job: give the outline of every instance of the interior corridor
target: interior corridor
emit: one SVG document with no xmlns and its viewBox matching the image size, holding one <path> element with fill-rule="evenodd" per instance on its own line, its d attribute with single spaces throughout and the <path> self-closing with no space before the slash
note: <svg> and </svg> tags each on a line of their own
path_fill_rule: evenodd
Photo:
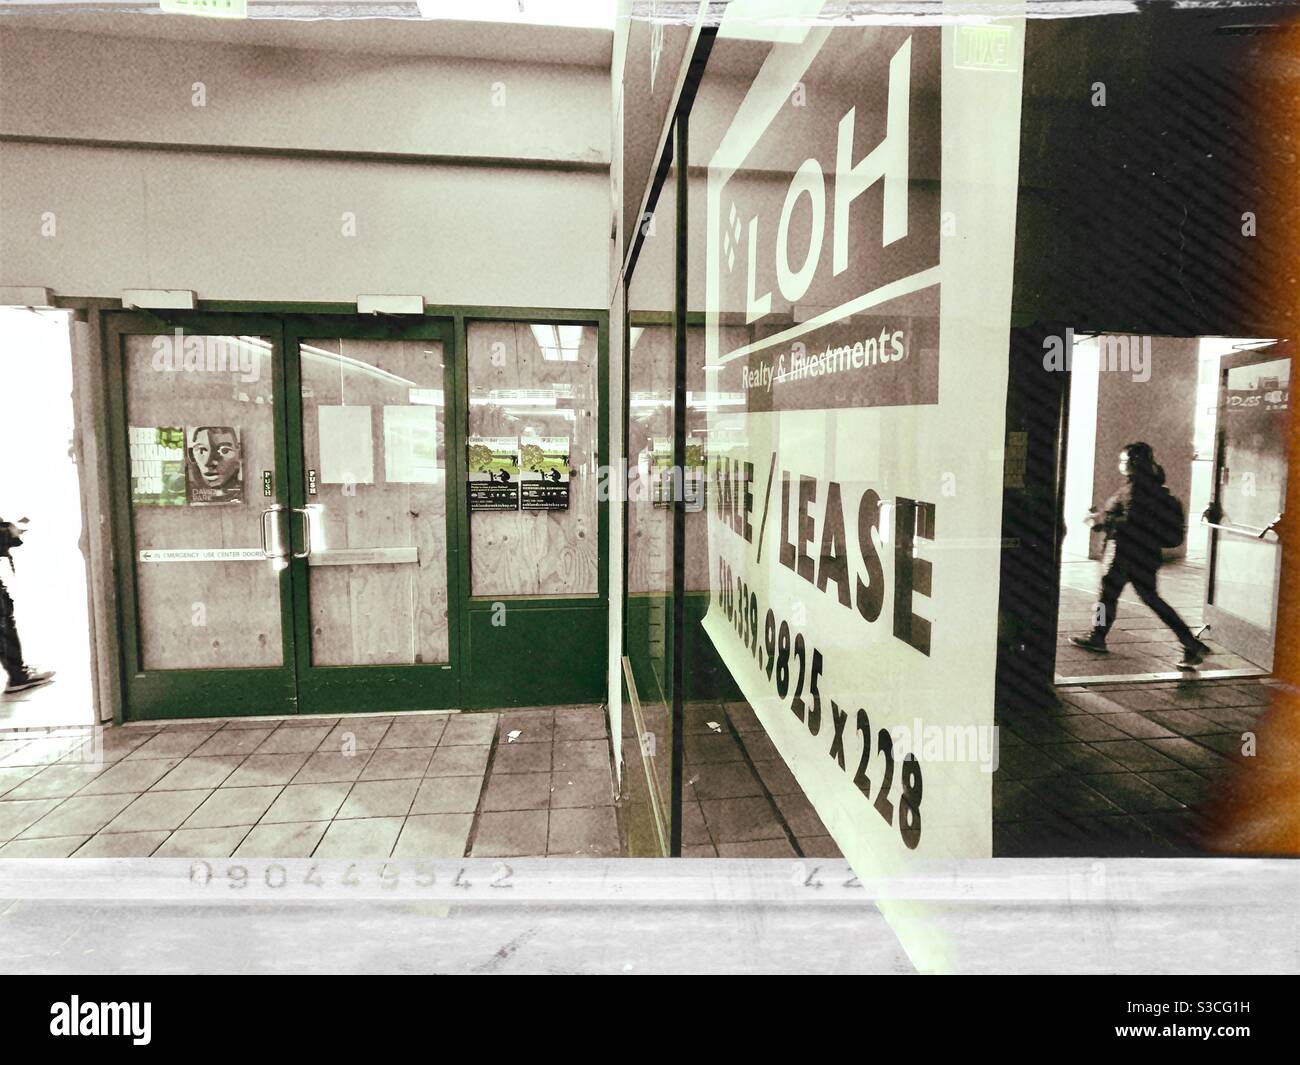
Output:
<svg viewBox="0 0 1300 1065">
<path fill-rule="evenodd" d="M 1057 683 L 1078 682 L 1085 678 L 1166 675 L 1164 679 L 1173 679 L 1181 649 L 1173 633 L 1139 599 L 1130 584 L 1121 596 L 1118 617 L 1107 641 L 1109 653 L 1100 656 L 1070 644 L 1070 637 L 1089 633 L 1104 567 L 1100 561 L 1076 559 L 1062 562 L 1056 665 Z M 1202 626 L 1205 582 L 1205 561 L 1182 560 L 1163 564 L 1158 573 L 1158 590 L 1195 633 Z M 1185 680 L 1220 671 L 1243 671 L 1237 675 L 1265 672 L 1257 665 L 1231 652 L 1216 642 L 1212 629 L 1199 637 L 1214 650 L 1197 672 L 1188 674 Z"/>
</svg>

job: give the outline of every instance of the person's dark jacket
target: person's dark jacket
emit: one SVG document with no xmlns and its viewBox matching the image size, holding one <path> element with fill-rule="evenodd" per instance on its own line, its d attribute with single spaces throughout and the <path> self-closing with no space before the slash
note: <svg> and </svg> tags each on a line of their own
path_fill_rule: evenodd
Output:
<svg viewBox="0 0 1300 1065">
<path fill-rule="evenodd" d="M 1162 519 L 1163 478 L 1140 475 L 1134 475 L 1104 504 L 1097 525 L 1115 545 L 1116 557 L 1132 567 L 1153 570 L 1159 567 L 1162 560 L 1159 526 Z"/>
</svg>

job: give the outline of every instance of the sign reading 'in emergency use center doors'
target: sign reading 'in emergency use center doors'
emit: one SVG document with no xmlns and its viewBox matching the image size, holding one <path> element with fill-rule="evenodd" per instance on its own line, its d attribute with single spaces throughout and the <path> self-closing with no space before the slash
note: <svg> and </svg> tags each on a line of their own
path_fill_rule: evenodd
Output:
<svg viewBox="0 0 1300 1065">
<path fill-rule="evenodd" d="M 809 17 L 799 32 L 779 34 L 712 157 L 707 178 L 707 367 L 720 401 L 710 406 L 708 501 L 712 598 L 705 628 L 777 747 L 847 858 L 861 875 L 891 872 L 912 857 L 979 857 L 991 854 L 991 772 L 997 761 L 993 715 L 1008 338 L 1018 157 L 1022 22 L 999 22 L 997 65 L 956 64 L 957 26 L 831 26 Z M 728 8 L 716 47 L 724 48 L 733 6 Z"/>
</svg>

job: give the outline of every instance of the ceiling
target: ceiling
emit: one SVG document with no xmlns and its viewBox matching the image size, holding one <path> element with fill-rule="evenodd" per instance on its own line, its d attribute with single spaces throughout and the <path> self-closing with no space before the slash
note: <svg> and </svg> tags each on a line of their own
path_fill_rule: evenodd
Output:
<svg viewBox="0 0 1300 1065">
<path fill-rule="evenodd" d="M 135 38 L 225 42 L 254 46 L 410 56 L 437 56 L 590 66 L 608 69 L 612 59 L 613 33 L 598 29 L 419 19 L 414 3 L 342 4 L 349 9 L 392 12 L 388 17 L 299 18 L 257 17 L 246 19 L 225 19 L 166 14 L 159 11 L 124 13 L 111 12 L 52 14 L 23 12 L 12 7 L 0 17 L 0 31 L 25 28 Z M 327 9 L 328 5 L 313 5 L 315 10 Z M 407 7 L 411 15 L 401 17 Z"/>
</svg>

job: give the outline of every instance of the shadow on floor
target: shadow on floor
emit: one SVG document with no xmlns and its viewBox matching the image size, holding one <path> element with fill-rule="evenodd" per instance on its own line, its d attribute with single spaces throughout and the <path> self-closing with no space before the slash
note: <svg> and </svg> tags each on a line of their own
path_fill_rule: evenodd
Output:
<svg viewBox="0 0 1300 1065">
<path fill-rule="evenodd" d="M 1269 701 L 1270 687 L 1258 681 L 1217 682 L 1208 680 L 1094 688 L 1060 687 L 1054 704 L 999 714 L 1000 767 L 993 780 L 995 857 L 1154 857 L 1203 853 L 1211 826 L 1208 813 L 1231 783 L 1231 772 L 1250 763 L 1242 754 L 1246 734 L 1253 733 Z"/>
</svg>

